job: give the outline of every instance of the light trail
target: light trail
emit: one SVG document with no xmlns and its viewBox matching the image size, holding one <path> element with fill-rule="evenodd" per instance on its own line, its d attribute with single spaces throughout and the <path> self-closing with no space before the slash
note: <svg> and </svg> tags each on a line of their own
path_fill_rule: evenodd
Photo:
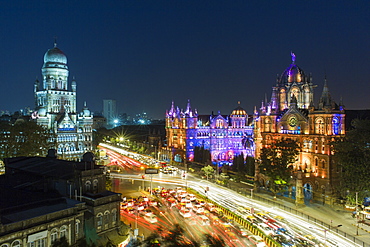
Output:
<svg viewBox="0 0 370 247">
<path fill-rule="evenodd" d="M 277 222 L 288 228 L 294 236 L 299 236 L 303 234 L 311 235 L 327 246 L 353 247 L 357 246 L 360 247 L 361 245 L 355 243 L 343 237 L 328 229 L 324 229 L 323 227 L 307 221 L 301 217 L 255 200 L 241 195 L 234 191 L 217 185 L 205 180 L 201 180 L 197 181 L 197 179 L 189 175 L 187 182 L 187 186 L 195 190 L 200 194 L 207 197 L 213 201 L 226 208 L 238 215 L 243 216 L 237 209 L 241 206 L 245 207 L 254 208 L 256 212 L 265 212 L 268 214 L 274 214 L 283 217 L 288 223 Z M 185 186 L 185 182 L 180 178 L 166 176 L 161 178 L 153 178 L 153 182 L 164 184 L 168 184 Z M 112 176 L 119 178 L 126 179 L 143 180 L 134 175 L 113 174 Z M 211 188 L 205 193 L 206 187 Z M 234 245 L 231 241 L 229 244 Z M 225 239 L 229 239 L 226 235 Z M 107 148 L 111 149 L 113 148 L 109 147 Z M 222 231 L 220 234 L 224 234 Z"/>
</svg>

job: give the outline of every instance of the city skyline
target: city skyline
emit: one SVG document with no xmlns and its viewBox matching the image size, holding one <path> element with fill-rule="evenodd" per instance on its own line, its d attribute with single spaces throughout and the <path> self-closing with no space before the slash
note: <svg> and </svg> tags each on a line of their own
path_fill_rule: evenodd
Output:
<svg viewBox="0 0 370 247">
<path fill-rule="evenodd" d="M 33 85 L 36 77 L 40 79 L 44 53 L 54 45 L 55 36 L 59 48 L 66 54 L 70 71 L 69 84 L 74 76 L 77 83 L 77 111 L 82 111 L 84 101 L 93 112 L 102 112 L 104 99 L 116 99 L 118 111 L 132 115 L 143 112 L 154 118 L 163 118 L 172 101 L 185 109 L 188 98 L 200 114 L 218 113 L 229 114 L 241 101 L 241 106 L 251 115 L 255 106 L 259 108 L 263 99 L 271 97 L 270 87 L 276 82 L 277 74 L 281 74 L 291 63 L 290 53 L 295 52 L 296 64 L 307 74 L 312 73 L 313 83 L 317 85 L 314 93 L 316 106 L 326 78 L 330 92 L 337 103 L 342 99 L 346 109 L 370 109 L 369 101 L 366 97 L 370 90 L 369 83 L 370 52 L 367 48 L 370 40 L 368 29 L 370 18 L 367 13 L 370 3 L 366 1 L 348 2 L 325 1 L 325 3 L 273 1 L 256 2 L 238 1 L 203 1 L 172 1 L 139 1 L 118 1 L 63 3 L 58 1 L 40 2 L 16 1 L 1 4 L 2 14 L 0 26 L 5 35 L 1 38 L 2 56 L 0 69 L 2 84 L 0 100 L 0 110 L 16 111 L 27 106 L 34 108 Z"/>
</svg>

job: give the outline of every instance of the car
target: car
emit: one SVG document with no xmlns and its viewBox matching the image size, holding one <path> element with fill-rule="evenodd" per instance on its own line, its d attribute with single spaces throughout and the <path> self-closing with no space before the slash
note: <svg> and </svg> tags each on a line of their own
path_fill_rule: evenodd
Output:
<svg viewBox="0 0 370 247">
<path fill-rule="evenodd" d="M 206 204 L 206 202 L 202 199 L 196 199 L 196 203 L 198 203 L 202 206 L 205 206 Z"/>
<path fill-rule="evenodd" d="M 257 235 L 250 235 L 252 236 L 248 236 L 248 238 L 250 241 L 251 242 L 257 247 L 263 247 L 267 246 L 262 237 L 261 237 Z"/>
<path fill-rule="evenodd" d="M 181 215 L 185 218 L 187 218 L 191 217 L 191 215 L 190 210 L 189 210 L 185 208 L 186 209 L 183 209 L 179 211 L 180 215 Z"/>
<path fill-rule="evenodd" d="M 232 242 L 236 242 L 239 241 L 239 240 L 235 234 L 232 232 L 230 231 L 225 233 L 228 235 L 228 239 Z"/>
<path fill-rule="evenodd" d="M 147 216 L 153 215 L 155 213 L 151 212 L 153 211 L 149 209 L 145 209 L 141 211 L 140 210 L 140 214 Z"/>
<path fill-rule="evenodd" d="M 236 231 L 239 235 L 243 237 L 248 237 L 246 236 L 251 235 L 251 233 L 242 226 L 240 225 L 235 225 L 234 227 Z"/>
<path fill-rule="evenodd" d="M 202 206 L 198 205 L 194 205 L 193 207 L 193 211 L 197 214 L 201 214 L 204 213 L 204 208 Z"/>
<path fill-rule="evenodd" d="M 274 235 L 275 233 L 273 229 L 266 224 L 264 223 L 261 223 L 257 224 L 258 227 L 259 228 L 267 235 Z"/>
<path fill-rule="evenodd" d="M 193 202 L 197 199 L 196 198 L 194 194 L 188 194 L 187 199 L 188 199 L 192 202 Z"/>
<path fill-rule="evenodd" d="M 208 217 L 204 215 L 201 215 L 199 216 L 201 220 L 201 224 L 204 225 L 210 225 L 210 221 Z"/>
<path fill-rule="evenodd" d="M 157 217 L 153 214 L 148 216 L 146 214 L 143 218 L 147 221 L 153 224 L 153 223 L 157 223 L 158 221 Z"/>
</svg>

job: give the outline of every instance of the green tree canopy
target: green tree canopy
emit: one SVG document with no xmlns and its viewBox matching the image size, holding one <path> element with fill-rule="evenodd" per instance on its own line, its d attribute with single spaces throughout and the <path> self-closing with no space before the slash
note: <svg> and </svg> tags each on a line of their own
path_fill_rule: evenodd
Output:
<svg viewBox="0 0 370 247">
<path fill-rule="evenodd" d="M 260 158 L 260 162 L 259 166 L 260 172 L 268 177 L 270 181 L 271 185 L 271 189 L 275 193 L 282 187 L 279 185 L 288 184 L 292 173 L 292 165 L 296 160 L 299 153 L 299 146 L 297 142 L 291 139 L 283 139 L 272 143 L 269 147 L 262 148 Z"/>
<path fill-rule="evenodd" d="M 334 156 L 335 160 L 342 171 L 341 174 L 341 185 L 339 188 L 342 195 L 346 195 L 349 200 L 354 200 L 355 194 L 358 191 L 358 198 L 362 200 L 370 191 L 370 179 L 369 181 L 370 173 L 370 120 L 364 120 L 356 119 L 352 121 L 352 129 L 346 132 L 346 136 L 337 141 L 332 143 L 334 150 Z"/>
<path fill-rule="evenodd" d="M 201 170 L 205 175 L 207 177 L 207 181 L 209 177 L 215 174 L 215 170 L 212 166 L 208 165 L 209 166 L 206 166 L 202 168 L 201 169 Z"/>
<path fill-rule="evenodd" d="M 4 123 L 0 123 L 0 159 L 21 156 L 45 156 L 50 148 L 55 148 L 56 135 L 49 130 L 39 125 L 33 121 L 25 121 L 21 120 L 16 122 L 15 124 Z"/>
</svg>

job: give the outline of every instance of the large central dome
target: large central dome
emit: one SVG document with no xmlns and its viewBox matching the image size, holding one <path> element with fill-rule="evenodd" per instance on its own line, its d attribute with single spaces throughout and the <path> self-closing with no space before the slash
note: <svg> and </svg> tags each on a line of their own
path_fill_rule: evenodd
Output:
<svg viewBox="0 0 370 247">
<path fill-rule="evenodd" d="M 55 45 L 54 44 L 54 48 L 50 49 L 45 53 L 44 58 L 44 67 L 56 67 L 60 66 L 65 67 L 67 66 L 67 59 L 66 55 Z"/>
<path fill-rule="evenodd" d="M 306 77 L 302 69 L 298 67 L 295 63 L 295 57 L 294 53 L 291 54 L 292 58 L 292 62 L 288 68 L 282 73 L 279 83 L 281 84 L 297 82 L 299 83 L 305 81 Z"/>
</svg>

